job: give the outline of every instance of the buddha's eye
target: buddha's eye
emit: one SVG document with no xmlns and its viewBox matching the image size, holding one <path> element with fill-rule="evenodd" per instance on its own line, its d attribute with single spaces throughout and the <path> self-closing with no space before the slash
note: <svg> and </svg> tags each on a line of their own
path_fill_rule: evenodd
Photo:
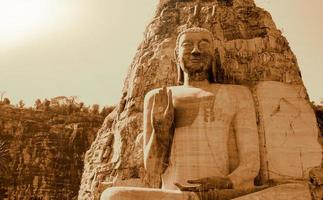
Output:
<svg viewBox="0 0 323 200">
<path fill-rule="evenodd" d="M 199 43 L 199 47 L 201 50 L 205 50 L 209 48 L 210 48 L 210 43 L 207 41 L 202 41 Z"/>
<path fill-rule="evenodd" d="M 185 49 L 192 49 L 193 48 L 193 44 L 190 42 L 183 42 L 181 46 L 182 47 Z"/>
</svg>

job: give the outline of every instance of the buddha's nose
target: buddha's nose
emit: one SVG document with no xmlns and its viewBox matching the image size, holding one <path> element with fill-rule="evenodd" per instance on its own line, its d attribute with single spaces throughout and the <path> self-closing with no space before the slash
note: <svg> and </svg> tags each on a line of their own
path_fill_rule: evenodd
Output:
<svg viewBox="0 0 323 200">
<path fill-rule="evenodd" d="M 196 44 L 191 52 L 192 55 L 195 56 L 200 56 L 201 52 L 198 47 L 198 46 L 197 47 Z"/>
</svg>

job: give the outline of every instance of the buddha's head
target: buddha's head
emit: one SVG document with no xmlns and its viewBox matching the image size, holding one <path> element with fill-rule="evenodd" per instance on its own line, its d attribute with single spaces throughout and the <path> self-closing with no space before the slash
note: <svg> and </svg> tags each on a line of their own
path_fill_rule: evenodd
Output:
<svg viewBox="0 0 323 200">
<path fill-rule="evenodd" d="M 196 27 L 190 28 L 185 30 L 179 34 L 177 38 L 175 52 L 175 56 L 177 61 L 178 71 L 178 80 L 179 84 L 183 84 L 184 78 L 183 73 L 191 74 L 203 74 L 203 73 L 207 74 L 208 79 L 210 82 L 214 82 L 214 73 L 212 69 L 214 64 L 214 43 L 213 34 L 208 30 L 203 28 Z"/>
</svg>

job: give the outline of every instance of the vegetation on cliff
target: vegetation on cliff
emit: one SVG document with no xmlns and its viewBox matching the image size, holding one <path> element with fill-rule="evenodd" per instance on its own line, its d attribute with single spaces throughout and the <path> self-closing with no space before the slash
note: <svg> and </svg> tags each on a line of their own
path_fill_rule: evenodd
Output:
<svg viewBox="0 0 323 200">
<path fill-rule="evenodd" d="M 75 98 L 69 97 L 58 97 L 48 100 L 36 100 L 35 106 L 26 108 L 22 100 L 16 105 L 11 105 L 9 98 L 4 98 L 0 103 L 0 199 L 21 199 L 25 200 L 35 199 L 44 200 L 48 199 L 59 200 L 68 200 L 76 198 L 79 187 L 84 164 L 84 156 L 95 138 L 98 131 L 103 122 L 105 116 L 115 108 L 111 107 L 105 107 L 100 110 L 98 105 L 86 106 L 82 103 L 78 103 Z"/>
</svg>

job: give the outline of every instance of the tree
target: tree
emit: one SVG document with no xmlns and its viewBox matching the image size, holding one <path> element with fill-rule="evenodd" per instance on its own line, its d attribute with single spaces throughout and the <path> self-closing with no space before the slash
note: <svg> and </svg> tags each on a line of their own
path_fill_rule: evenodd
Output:
<svg viewBox="0 0 323 200">
<path fill-rule="evenodd" d="M 101 116 L 105 117 L 109 114 L 114 110 L 116 106 L 107 106 L 103 107 L 100 113 Z"/>
<path fill-rule="evenodd" d="M 72 104 L 76 104 L 78 99 L 78 96 L 71 96 L 69 97 L 68 98 L 69 102 Z"/>
<path fill-rule="evenodd" d="M 79 108 L 82 109 L 84 105 L 84 102 L 80 102 L 79 104 Z"/>
<path fill-rule="evenodd" d="M 40 99 L 37 99 L 34 104 L 34 105 L 36 109 L 40 109 L 42 105 L 42 103 Z"/>
<path fill-rule="evenodd" d="M 89 113 L 89 107 L 87 106 L 83 106 L 81 110 L 81 111 L 85 113 Z"/>
<path fill-rule="evenodd" d="M 8 98 L 4 98 L 3 101 L 4 104 L 6 105 L 10 105 L 11 102 L 10 101 Z"/>
<path fill-rule="evenodd" d="M 0 101 L 1 103 L 6 92 L 4 91 L 0 91 Z"/>
<path fill-rule="evenodd" d="M 18 103 L 19 108 L 24 108 L 25 104 L 23 100 L 20 100 Z"/>
<path fill-rule="evenodd" d="M 99 114 L 99 105 L 98 104 L 94 104 L 93 103 L 92 108 L 91 110 L 93 114 Z"/>
<path fill-rule="evenodd" d="M 52 103 L 47 99 L 45 99 L 44 102 L 44 110 L 47 111 L 48 111 L 50 107 L 50 103 Z"/>
</svg>

